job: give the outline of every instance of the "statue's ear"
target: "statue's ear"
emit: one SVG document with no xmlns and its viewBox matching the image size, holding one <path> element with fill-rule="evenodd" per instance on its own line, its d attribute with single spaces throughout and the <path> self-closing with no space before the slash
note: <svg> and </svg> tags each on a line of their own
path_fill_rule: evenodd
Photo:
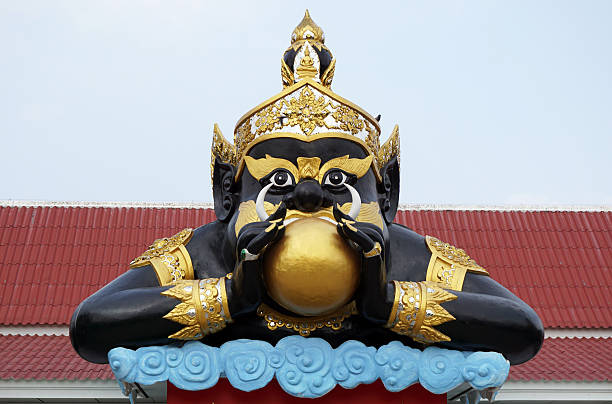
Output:
<svg viewBox="0 0 612 404">
<path fill-rule="evenodd" d="M 383 167 L 380 173 L 382 178 L 382 182 L 379 186 L 379 201 L 380 209 L 385 220 L 389 224 L 393 222 L 397 211 L 398 205 L 400 186 L 399 163 L 397 156 L 389 160 Z"/>
<path fill-rule="evenodd" d="M 236 206 L 238 200 L 238 196 L 236 193 L 236 184 L 234 179 L 236 170 L 233 165 L 223 162 L 217 157 L 215 157 L 212 182 L 213 190 L 214 210 L 218 220 L 223 222 L 229 220 L 231 218 Z"/>
</svg>

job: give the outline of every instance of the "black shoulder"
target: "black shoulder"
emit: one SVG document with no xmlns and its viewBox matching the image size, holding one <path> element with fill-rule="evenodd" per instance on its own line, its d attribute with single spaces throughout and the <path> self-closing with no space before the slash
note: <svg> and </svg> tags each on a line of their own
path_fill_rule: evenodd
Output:
<svg viewBox="0 0 612 404">
<path fill-rule="evenodd" d="M 199 279 L 213 277 L 222 277 L 233 270 L 233 258 L 232 253 L 227 251 L 226 234 L 227 228 L 227 224 L 219 221 L 215 221 L 199 227 L 194 230 L 192 239 L 187 243 L 186 248 L 189 252 L 193 265 L 195 277 Z"/>
<path fill-rule="evenodd" d="M 425 242 L 425 237 L 402 225 L 394 223 L 388 226 L 390 242 L 389 261 L 387 265 L 387 275 L 389 280 L 400 280 L 421 281 L 425 280 L 427 270 L 431 254 Z"/>
</svg>

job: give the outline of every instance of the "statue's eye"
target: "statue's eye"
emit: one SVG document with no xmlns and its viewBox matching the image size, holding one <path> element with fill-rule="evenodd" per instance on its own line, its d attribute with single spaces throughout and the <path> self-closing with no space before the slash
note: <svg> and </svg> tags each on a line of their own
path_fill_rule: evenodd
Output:
<svg viewBox="0 0 612 404">
<path fill-rule="evenodd" d="M 285 187 L 292 186 L 293 184 L 293 179 L 290 173 L 284 170 L 279 170 L 272 174 L 270 178 L 270 182 L 271 182 L 277 187 Z"/>
<path fill-rule="evenodd" d="M 326 174 L 324 181 L 324 185 L 329 185 L 334 187 L 338 187 L 342 185 L 344 185 L 348 178 L 346 174 L 339 170 L 332 170 Z"/>
</svg>

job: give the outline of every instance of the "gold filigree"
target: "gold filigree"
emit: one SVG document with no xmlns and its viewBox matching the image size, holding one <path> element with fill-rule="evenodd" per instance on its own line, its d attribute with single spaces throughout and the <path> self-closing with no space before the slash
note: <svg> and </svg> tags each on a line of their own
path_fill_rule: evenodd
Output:
<svg viewBox="0 0 612 404">
<path fill-rule="evenodd" d="M 467 271 L 485 275 L 489 275 L 487 270 L 476 263 L 476 261 L 470 258 L 463 249 L 457 248 L 434 237 L 426 236 L 426 242 L 428 247 L 432 253 L 432 256 L 435 256 L 441 260 L 445 261 L 449 265 L 455 265 L 455 267 L 461 266 L 465 267 Z"/>
<path fill-rule="evenodd" d="M 378 152 L 378 164 L 380 168 L 384 167 L 393 157 L 397 157 L 399 162 L 400 150 L 399 127 L 396 124 L 391 134 L 387 140 L 380 148 Z"/>
<path fill-rule="evenodd" d="M 284 328 L 298 332 L 302 336 L 308 337 L 315 329 L 330 328 L 336 331 L 342 329 L 342 322 L 351 315 L 358 314 L 355 302 L 352 301 L 335 312 L 328 315 L 313 317 L 303 317 L 291 316 L 280 313 L 269 306 L 263 303 L 258 307 L 257 312 L 258 316 L 263 317 L 267 324 L 268 329 L 273 331 L 279 328 Z"/>
<path fill-rule="evenodd" d="M 281 102 L 286 104 L 286 109 L 284 113 L 287 119 L 282 121 L 280 126 L 299 126 L 302 132 L 307 135 L 311 134 L 316 127 L 330 127 L 326 124 L 325 119 L 331 112 L 326 108 L 330 105 L 324 96 L 317 97 L 310 87 L 306 86 L 302 90 L 297 98 L 291 98 L 288 100 L 282 100 Z M 281 121 L 280 110 L 279 108 L 278 122 Z"/>
<path fill-rule="evenodd" d="M 225 139 L 221 131 L 215 122 L 213 130 L 213 139 L 211 151 L 211 180 L 214 175 L 214 168 L 215 158 L 219 158 L 222 162 L 236 166 L 235 165 L 237 164 L 235 147 Z"/>
<path fill-rule="evenodd" d="M 181 280 L 194 278 L 192 261 L 188 252 L 185 246 L 191 238 L 193 234 L 192 228 L 188 228 L 171 237 L 159 239 L 155 240 L 146 251 L 129 263 L 131 268 L 141 267 L 147 265 L 153 266 L 159 281 L 160 285 L 166 285 Z"/>
<path fill-rule="evenodd" d="M 449 337 L 433 328 L 433 327 L 456 319 L 439 304 L 458 298 L 458 297 L 430 282 L 414 282 L 394 281 L 395 287 L 395 298 L 393 308 L 386 327 L 399 334 L 408 336 L 417 342 L 428 344 L 443 341 L 450 341 Z"/>
<path fill-rule="evenodd" d="M 162 295 L 174 298 L 181 301 L 169 312 L 163 318 L 185 325 L 181 330 L 169 336 L 169 338 L 188 340 L 198 339 L 205 335 L 219 331 L 232 321 L 229 311 L 225 289 L 225 277 L 186 281 L 180 281 L 172 288 L 161 292 Z"/>
</svg>

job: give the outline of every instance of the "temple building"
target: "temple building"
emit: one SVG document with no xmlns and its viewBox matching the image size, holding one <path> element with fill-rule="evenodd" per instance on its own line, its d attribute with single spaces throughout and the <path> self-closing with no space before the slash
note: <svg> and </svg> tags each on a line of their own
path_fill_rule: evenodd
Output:
<svg viewBox="0 0 612 404">
<path fill-rule="evenodd" d="M 5 201 L 0 203 L 0 402 L 75 403 L 126 402 L 109 366 L 90 363 L 79 357 L 70 344 L 68 328 L 72 313 L 80 302 L 128 269 L 128 265 L 152 240 L 174 234 L 186 227 L 197 227 L 217 219 L 209 204 L 152 204 L 17 202 Z M 494 278 L 536 310 L 544 325 L 546 338 L 541 350 L 533 360 L 511 367 L 509 377 L 495 400 L 501 403 L 611 402 L 612 398 L 612 306 L 609 301 L 612 294 L 612 206 L 563 208 L 549 207 L 520 208 L 484 206 L 402 206 L 394 220 L 422 234 L 431 234 L 468 251 Z M 166 385 L 142 386 L 140 402 L 166 402 Z M 447 395 L 449 402 L 457 401 L 458 391 Z"/>
</svg>

